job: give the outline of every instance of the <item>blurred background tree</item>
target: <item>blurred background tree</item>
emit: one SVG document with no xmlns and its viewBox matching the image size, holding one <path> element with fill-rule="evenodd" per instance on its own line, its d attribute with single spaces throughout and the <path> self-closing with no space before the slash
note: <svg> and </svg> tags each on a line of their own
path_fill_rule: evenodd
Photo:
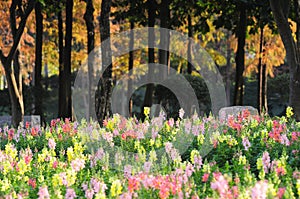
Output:
<svg viewBox="0 0 300 199">
<path fill-rule="evenodd" d="M 97 0 L 32 1 L 6 0 L 0 2 L 1 13 L 0 18 L 2 22 L 0 26 L 1 69 L 0 90 L 0 114 L 5 115 L 9 114 L 13 116 L 13 124 L 17 125 L 22 119 L 24 114 L 36 114 L 41 115 L 44 122 L 56 117 L 73 118 L 72 107 L 71 90 L 77 71 L 92 50 L 111 35 L 124 31 L 142 27 L 160 27 L 175 30 L 186 34 L 198 42 L 212 57 L 224 78 L 227 96 L 227 105 L 251 105 L 257 107 L 261 113 L 264 109 L 271 115 L 280 115 L 287 105 L 291 105 L 295 110 L 298 118 L 300 108 L 298 79 L 300 78 L 298 67 L 299 9 L 298 1 L 290 0 L 286 2 L 267 0 L 260 1 L 248 0 L 220 1 L 195 0 L 191 1 L 173 0 L 132 0 L 128 1 L 120 0 L 105 1 Z M 88 101 L 96 100 L 97 111 L 100 122 L 110 114 L 110 95 L 116 81 L 123 75 L 145 63 L 159 63 L 167 66 L 168 70 L 160 75 L 166 76 L 171 68 L 185 75 L 195 90 L 204 115 L 210 111 L 210 100 L 207 100 L 207 93 L 200 91 L 206 88 L 200 75 L 188 61 L 191 57 L 191 47 L 188 43 L 185 48 L 180 45 L 171 46 L 188 55 L 187 61 L 167 51 L 149 48 L 133 51 L 114 59 L 101 82 L 95 99 L 88 97 Z M 129 106 L 131 115 L 141 115 L 144 106 L 151 106 L 153 102 L 163 104 L 173 117 L 177 108 L 175 96 L 167 89 L 159 85 L 150 84 L 142 87 L 135 91 L 133 95 L 127 94 L 127 98 L 131 99 Z M 130 41 L 114 41 L 102 51 L 109 61 L 111 57 L 109 51 L 118 49 L 118 45 L 127 42 L 132 50 L 136 41 L 135 35 L 131 34 Z M 170 49 L 169 36 L 165 34 L 155 35 L 150 30 L 149 35 L 153 37 L 159 37 L 160 45 Z M 133 77 L 130 74 L 130 81 L 125 90 L 131 94 Z M 89 65 L 89 79 L 97 78 L 96 74 Z M 166 92 L 166 96 L 161 95 Z"/>
</svg>

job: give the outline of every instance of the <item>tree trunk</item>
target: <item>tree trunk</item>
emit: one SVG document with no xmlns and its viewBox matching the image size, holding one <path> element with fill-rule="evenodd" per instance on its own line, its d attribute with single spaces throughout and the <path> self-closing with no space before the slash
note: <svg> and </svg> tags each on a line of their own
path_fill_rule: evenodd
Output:
<svg viewBox="0 0 300 199">
<path fill-rule="evenodd" d="M 35 94 L 35 107 L 34 114 L 39 115 L 41 116 L 43 121 L 42 109 L 43 93 L 41 81 L 42 74 L 41 76 L 42 64 L 42 54 L 43 34 L 43 18 L 41 4 L 40 2 L 37 2 L 35 6 L 36 29 L 36 39 L 35 58 L 35 71 L 34 75 L 35 75 L 34 81 L 35 90 L 34 88 Z"/>
<path fill-rule="evenodd" d="M 229 42 L 230 34 L 228 30 L 227 35 L 227 45 L 226 49 L 227 47 L 226 60 L 226 86 L 227 106 L 230 106 L 231 104 L 230 99 L 232 98 L 230 97 L 231 83 L 230 79 L 231 73 L 231 55 L 230 40 Z"/>
<path fill-rule="evenodd" d="M 170 0 L 162 0 L 160 7 L 160 39 L 159 60 L 159 64 L 163 66 L 165 66 L 159 75 L 161 80 L 165 79 L 168 75 L 170 69 L 168 68 L 170 67 L 169 62 L 169 51 L 170 35 L 168 28 L 169 28 L 170 14 L 170 10 L 169 6 L 170 4 Z M 163 107 L 166 107 L 167 101 L 169 99 L 165 99 L 162 103 L 163 97 L 164 96 L 157 96 L 157 104 L 162 104 Z M 158 115 L 160 110 L 155 110 L 158 111 L 154 114 Z M 167 50 L 162 50 L 165 49 Z"/>
<path fill-rule="evenodd" d="M 290 89 L 289 104 L 293 107 L 296 119 L 300 121 L 300 71 L 299 67 L 300 63 L 299 58 L 299 52 L 297 44 L 294 40 L 288 19 L 288 13 L 290 4 L 290 0 L 269 0 L 273 14 L 275 20 L 282 40 L 286 50 L 287 61 L 289 66 L 290 76 Z M 299 25 L 300 21 L 297 21 Z M 300 31 L 298 28 L 297 32 Z M 299 2 L 298 5 L 299 7 Z"/>
<path fill-rule="evenodd" d="M 168 52 L 170 40 L 169 32 L 167 29 L 169 28 L 170 14 L 170 7 L 169 9 L 170 0 L 162 0 L 160 7 L 160 28 L 161 26 L 160 34 L 160 40 L 159 59 L 159 64 L 163 65 L 167 67 L 168 67 L 169 54 Z M 168 77 L 167 76 L 168 74 L 168 70 L 162 72 L 162 78 Z M 161 50 L 163 49 L 168 49 L 166 50 Z"/>
<path fill-rule="evenodd" d="M 101 44 L 102 64 L 102 68 L 107 67 L 105 71 L 104 70 L 102 76 L 100 79 L 98 86 L 98 106 L 97 109 L 96 107 L 98 120 L 100 121 L 101 126 L 105 118 L 109 116 L 111 112 L 111 108 L 112 76 L 112 59 L 111 54 L 110 27 L 110 22 L 109 18 L 111 9 L 111 0 L 105 0 L 107 1 L 102 1 L 101 6 L 101 14 L 99 22 L 100 24 L 100 32 Z"/>
<path fill-rule="evenodd" d="M 26 22 L 35 5 L 35 0 L 30 0 L 28 1 L 26 9 L 22 9 L 23 8 L 22 2 L 17 1 L 13 0 L 11 4 L 10 11 L 10 27 L 12 32 L 13 38 L 13 45 L 10 50 L 6 57 L 0 49 L 0 59 L 5 71 L 8 87 L 12 110 L 12 126 L 16 127 L 23 121 L 24 111 L 24 107 L 22 91 L 22 77 L 20 71 L 19 57 L 19 53 L 18 48 L 20 40 L 25 28 Z M 20 18 L 20 21 L 17 29 L 16 16 L 16 11 L 21 9 L 23 12 Z M 13 67 L 11 66 L 13 62 Z M 22 6 L 22 8 L 19 7 Z M 18 76 L 15 75 L 18 74 Z"/>
<path fill-rule="evenodd" d="M 60 99 L 62 104 L 60 104 L 61 112 L 60 118 L 68 118 L 72 119 L 72 112 L 71 91 L 71 58 L 72 40 L 72 36 L 73 6 L 73 0 L 67 0 L 66 5 L 66 23 L 65 21 L 66 28 L 65 41 L 63 57 L 63 77 L 62 81 L 63 85 L 61 92 L 61 99 Z"/>
<path fill-rule="evenodd" d="M 238 39 L 238 47 L 236 55 L 236 70 L 235 87 L 235 91 L 234 104 L 237 105 L 242 105 L 243 103 L 243 94 L 244 90 L 243 86 L 244 86 L 243 74 L 244 70 L 245 52 L 244 48 L 245 46 L 247 24 L 246 17 L 247 19 L 246 7 L 244 3 L 241 3 L 239 7 L 240 11 L 239 22 L 238 29 L 236 35 Z"/>
<path fill-rule="evenodd" d="M 262 103 L 263 110 L 267 115 L 268 111 L 267 96 L 267 75 L 266 64 L 263 64 L 262 67 L 263 68 L 262 73 L 263 74 L 262 79 L 262 92 L 263 90 Z"/>
<path fill-rule="evenodd" d="M 154 49 L 149 47 L 154 46 L 154 40 L 155 38 L 154 31 L 153 29 L 149 29 L 148 34 L 148 63 L 151 64 L 155 62 L 155 58 Z M 156 1 L 154 0 L 149 0 L 147 1 L 148 13 L 148 27 L 152 27 L 153 28 L 155 24 L 155 7 Z M 152 101 L 154 88 L 154 84 L 152 83 L 148 84 L 147 85 L 147 86 L 144 100 L 142 113 L 144 112 L 144 108 L 147 107 L 151 107 L 153 102 Z M 149 67 L 148 74 L 148 78 L 151 83 L 152 77 L 154 74 L 153 67 Z"/>
<path fill-rule="evenodd" d="M 22 92 L 21 94 L 19 88 L 17 88 L 17 79 L 16 81 L 15 76 L 12 71 L 11 73 L 10 71 L 9 75 L 6 76 L 7 78 L 8 87 L 11 104 L 12 116 L 12 124 L 14 127 L 18 127 L 18 126 L 23 120 L 24 112 L 24 108 L 23 97 Z"/>
<path fill-rule="evenodd" d="M 133 50 L 134 46 L 134 31 L 133 33 L 134 27 L 134 22 L 132 19 L 130 22 L 130 28 L 131 32 L 130 34 L 129 51 L 130 49 L 129 56 L 128 71 L 129 71 L 128 88 L 128 92 L 127 96 L 129 104 L 129 115 L 132 116 L 132 109 L 133 103 L 131 99 L 132 85 L 132 71 L 134 63 L 134 54 Z"/>
<path fill-rule="evenodd" d="M 263 44 L 263 27 L 261 27 L 260 30 L 261 30 L 260 34 L 259 55 L 258 72 L 258 87 L 257 104 L 259 113 L 262 114 L 263 110 L 263 69 L 262 62 Z"/>
<path fill-rule="evenodd" d="M 65 38 L 64 57 L 64 67 L 65 87 L 65 110 L 63 116 L 63 118 L 72 118 L 72 110 L 71 91 L 71 60 L 72 40 L 72 36 L 73 10 L 73 0 L 67 0 L 66 5 L 66 33 Z"/>
<path fill-rule="evenodd" d="M 88 80 L 89 84 L 88 101 L 89 106 L 88 115 L 90 117 L 94 108 L 94 107 L 90 106 L 92 105 L 92 99 L 93 101 L 92 94 L 93 90 L 92 89 L 92 83 L 94 79 L 94 69 L 93 71 L 94 58 L 93 54 L 91 52 L 93 51 L 95 43 L 95 38 L 94 21 L 94 17 L 93 15 L 94 11 L 93 0 L 87 0 L 86 3 L 86 11 L 84 15 L 84 17 L 87 29 L 88 49 Z"/>
<path fill-rule="evenodd" d="M 188 45 L 187 56 L 188 60 L 187 67 L 187 73 L 190 74 L 192 73 L 192 64 L 190 63 L 192 58 L 191 55 L 191 39 L 193 35 L 193 31 L 192 22 L 191 16 L 192 15 L 188 14 L 188 38 L 189 36 Z"/>
<path fill-rule="evenodd" d="M 59 97 L 59 104 L 58 117 L 63 117 L 64 107 L 64 92 L 65 88 L 64 79 L 64 65 L 63 61 L 64 51 L 64 40 L 63 27 L 62 12 L 63 11 L 59 10 L 58 15 L 58 39 L 59 57 Z"/>
</svg>

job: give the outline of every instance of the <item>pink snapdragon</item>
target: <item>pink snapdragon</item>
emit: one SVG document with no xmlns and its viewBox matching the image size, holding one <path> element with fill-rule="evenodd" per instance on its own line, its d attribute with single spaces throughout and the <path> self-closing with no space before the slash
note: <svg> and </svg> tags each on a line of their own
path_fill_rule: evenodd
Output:
<svg viewBox="0 0 300 199">
<path fill-rule="evenodd" d="M 85 192 L 85 197 L 88 199 L 92 199 L 94 195 L 94 190 L 91 189 L 87 189 Z"/>
<path fill-rule="evenodd" d="M 263 165 L 263 166 L 265 173 L 268 173 L 268 169 L 269 170 L 271 166 L 269 153 L 267 151 L 263 153 L 262 161 Z"/>
<path fill-rule="evenodd" d="M 95 193 L 100 193 L 98 192 L 105 193 L 105 191 L 107 188 L 106 184 L 102 182 L 101 182 L 97 179 L 96 178 L 92 178 L 90 181 L 91 186 Z"/>
<path fill-rule="evenodd" d="M 265 181 L 259 181 L 259 183 L 258 181 L 252 189 L 251 192 L 251 198 L 254 199 L 266 199 L 267 197 L 268 183 Z"/>
<path fill-rule="evenodd" d="M 48 198 L 46 199 L 50 198 L 50 197 L 47 186 L 43 186 L 39 188 L 38 196 L 40 196 L 37 198 L 41 199 L 45 199 Z"/>
<path fill-rule="evenodd" d="M 145 161 L 144 166 L 143 168 L 145 173 L 149 173 L 151 168 L 152 164 L 151 162 L 146 162 Z"/>
<path fill-rule="evenodd" d="M 289 139 L 288 139 L 286 134 L 282 134 L 284 135 L 281 135 L 280 143 L 286 146 L 289 146 L 290 144 L 290 143 Z"/>
<path fill-rule="evenodd" d="M 60 177 L 62 181 L 62 184 L 66 186 L 68 185 L 67 176 L 65 172 L 63 172 L 59 174 Z"/>
<path fill-rule="evenodd" d="M 195 168 L 199 170 L 201 167 L 203 163 L 202 161 L 202 157 L 199 155 L 195 155 L 194 158 L 194 164 Z"/>
<path fill-rule="evenodd" d="M 125 178 L 129 178 L 131 176 L 132 170 L 132 166 L 130 165 L 125 165 L 124 168 L 124 176 Z"/>
<path fill-rule="evenodd" d="M 277 195 L 279 199 L 281 199 L 283 196 L 286 190 L 287 189 L 282 187 L 278 189 Z"/>
<path fill-rule="evenodd" d="M 65 196 L 65 199 L 72 199 L 77 197 L 75 192 L 74 189 L 70 188 L 67 188 Z"/>
<path fill-rule="evenodd" d="M 84 168 L 85 166 L 85 161 L 82 159 L 76 158 L 76 159 L 71 161 L 71 166 L 74 171 L 77 172 Z"/>
<path fill-rule="evenodd" d="M 211 187 L 212 189 L 217 191 L 219 194 L 221 198 L 225 198 L 224 197 L 227 193 L 229 189 L 229 186 L 227 181 L 221 173 L 213 173 L 213 174 L 215 181 L 213 182 L 211 182 Z"/>
<path fill-rule="evenodd" d="M 251 144 L 247 137 L 243 138 L 243 139 L 242 143 L 246 151 L 248 151 L 248 150 L 251 146 Z"/>
<path fill-rule="evenodd" d="M 293 174 L 293 178 L 296 179 L 300 179 L 300 172 L 298 171 L 294 171 Z"/>
<path fill-rule="evenodd" d="M 48 144 L 49 148 L 54 150 L 56 146 L 56 141 L 55 143 L 54 139 L 50 138 L 48 141 Z"/>
<path fill-rule="evenodd" d="M 202 182 L 205 182 L 203 183 L 207 182 L 210 175 L 209 173 L 204 173 L 204 175 L 202 177 Z"/>
</svg>

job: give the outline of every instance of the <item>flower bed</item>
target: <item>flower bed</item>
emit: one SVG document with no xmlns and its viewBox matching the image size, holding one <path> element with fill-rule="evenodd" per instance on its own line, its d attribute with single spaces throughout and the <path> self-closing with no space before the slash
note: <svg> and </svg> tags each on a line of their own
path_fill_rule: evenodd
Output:
<svg viewBox="0 0 300 199">
<path fill-rule="evenodd" d="M 54 120 L 45 128 L 27 125 L 18 129 L 5 128 L 0 130 L 0 198 L 225 198 L 300 198 L 300 163 L 299 150 L 300 124 L 291 118 L 292 110 L 288 108 L 286 117 L 277 118 L 259 117 L 250 117 L 246 110 L 236 118 L 231 117 L 225 122 L 210 117 L 199 118 L 196 114 L 190 118 L 183 118 L 184 112 L 180 112 L 179 120 L 166 119 L 163 114 L 156 118 L 146 118 L 143 123 L 134 118 L 125 119 L 118 115 L 104 121 L 102 128 L 95 122 L 88 123 L 83 120 L 80 124 L 68 121 Z"/>
</svg>

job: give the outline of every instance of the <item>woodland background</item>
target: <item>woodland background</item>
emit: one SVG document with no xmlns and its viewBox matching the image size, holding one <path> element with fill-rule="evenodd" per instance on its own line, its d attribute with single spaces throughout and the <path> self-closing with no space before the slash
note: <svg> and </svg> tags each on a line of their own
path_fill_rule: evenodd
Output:
<svg viewBox="0 0 300 199">
<path fill-rule="evenodd" d="M 300 34 L 299 2 L 295 0 L 231 0 L 194 0 L 190 1 L 176 0 L 131 0 L 127 1 L 119 0 L 64 0 L 60 1 L 50 0 L 1 0 L 0 5 L 0 56 L 1 60 L 0 73 L 0 115 L 12 115 L 13 125 L 17 126 L 22 119 L 24 115 L 34 114 L 41 115 L 44 122 L 49 122 L 53 117 L 72 118 L 72 102 L 71 95 L 73 83 L 79 68 L 90 52 L 103 41 L 113 35 L 123 31 L 141 27 L 163 27 L 184 33 L 198 42 L 206 49 L 213 58 L 223 77 L 226 88 L 228 105 L 251 105 L 257 108 L 260 112 L 267 111 L 271 116 L 282 115 L 289 104 L 294 108 L 296 119 L 300 118 L 300 101 L 299 38 Z M 98 89 L 96 99 L 96 109 L 98 120 L 101 121 L 110 114 L 110 95 L 116 80 L 127 71 L 144 63 L 157 63 L 164 64 L 184 75 L 195 90 L 203 112 L 208 114 L 210 110 L 210 99 L 205 83 L 201 77 L 186 60 L 165 51 L 150 48 L 141 50 L 133 51 L 115 60 L 105 72 Z M 143 107 L 150 106 L 155 100 L 164 101 L 159 96 L 165 96 L 166 103 L 171 104 L 167 110 L 170 117 L 177 117 L 176 99 L 170 91 L 162 86 L 149 84 L 136 90 L 133 96 L 127 96 L 132 98 L 131 114 L 138 116 L 143 112 Z M 181 50 L 191 57 L 191 49 L 189 44 Z M 133 34 L 129 45 L 134 45 L 135 39 Z M 108 52 L 102 61 L 111 59 Z M 114 49 L 119 47 L 111 45 L 106 50 Z M 89 71 L 90 77 L 95 78 L 93 71 Z M 160 38 L 161 41 L 169 38 Z"/>
</svg>

